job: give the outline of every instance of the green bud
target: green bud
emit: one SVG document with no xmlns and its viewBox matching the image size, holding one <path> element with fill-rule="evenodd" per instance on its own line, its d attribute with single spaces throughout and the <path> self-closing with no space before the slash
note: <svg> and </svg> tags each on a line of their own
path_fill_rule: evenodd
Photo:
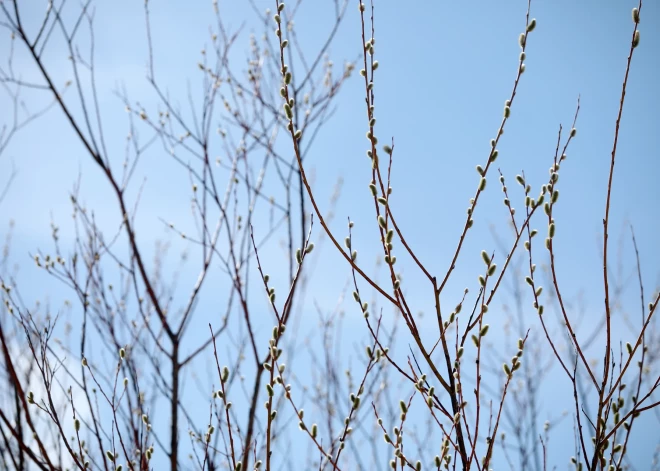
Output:
<svg viewBox="0 0 660 471">
<path fill-rule="evenodd" d="M 527 31 L 530 32 L 531 32 L 535 29 L 536 25 L 536 20 L 534 17 L 529 23 L 527 27 Z"/>
</svg>

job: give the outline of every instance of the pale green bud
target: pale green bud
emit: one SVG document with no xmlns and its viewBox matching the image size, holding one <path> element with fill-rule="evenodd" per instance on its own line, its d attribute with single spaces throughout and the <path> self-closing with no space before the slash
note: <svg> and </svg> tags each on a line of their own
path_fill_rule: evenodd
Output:
<svg viewBox="0 0 660 471">
<path fill-rule="evenodd" d="M 527 26 L 527 30 L 528 32 L 532 32 L 535 29 L 536 25 L 536 20 L 534 17 L 529 23 Z"/>
</svg>

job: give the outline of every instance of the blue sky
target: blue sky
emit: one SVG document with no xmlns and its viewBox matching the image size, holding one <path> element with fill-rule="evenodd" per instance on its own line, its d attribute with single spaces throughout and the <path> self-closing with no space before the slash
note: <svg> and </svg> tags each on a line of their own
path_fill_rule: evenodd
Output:
<svg viewBox="0 0 660 471">
<path fill-rule="evenodd" d="M 479 181 L 474 165 L 484 165 L 515 77 L 519 51 L 518 37 L 525 24 L 526 1 L 493 2 L 480 0 L 467 5 L 456 2 L 376 2 L 376 57 L 381 65 L 375 75 L 377 134 L 381 143 L 395 140 L 391 206 L 409 242 L 432 273 L 444 276 L 460 234 L 466 209 Z M 584 325 L 601 317 L 603 295 L 600 244 L 613 132 L 632 29 L 630 11 L 635 2 L 555 1 L 532 1 L 531 14 L 539 22 L 528 43 L 526 66 L 499 149 L 497 165 L 509 181 L 513 206 L 523 209 L 523 200 L 513 177 L 523 169 L 535 192 L 547 178 L 560 123 L 569 130 L 579 95 L 581 106 L 576 135 L 560 177 L 561 199 L 556 209 L 558 273 L 568 296 L 585 296 Z M 56 108 L 16 136 L 2 156 L 2 169 L 15 162 L 18 172 L 7 198 L 0 207 L 0 237 L 7 232 L 9 219 L 15 220 L 12 260 L 21 266 L 22 293 L 29 299 L 50 299 L 56 306 L 68 295 L 29 261 L 28 253 L 50 248 L 49 225 L 52 216 L 61 227 L 63 246 L 73 236 L 68 195 L 80 171 L 83 198 L 105 227 L 116 227 L 119 215 L 110 189 Z M 640 252 L 647 295 L 660 284 L 660 252 L 657 247 L 660 158 L 660 5 L 648 0 L 642 10 L 641 43 L 635 52 L 622 121 L 612 195 L 611 246 L 616 258 L 620 239 L 626 276 L 634 270 L 628 225 L 633 224 Z M 318 200 L 326 209 L 338 177 L 345 181 L 331 227 L 340 240 L 346 235 L 346 218 L 355 219 L 354 242 L 366 267 L 373 267 L 379 248 L 368 185 L 369 181 L 363 82 L 355 75 L 341 90 L 335 114 L 316 141 L 307 164 Z M 121 1 L 96 3 L 97 84 L 110 151 L 120 163 L 128 127 L 124 106 L 113 92 L 123 83 L 131 99 L 154 111 L 158 102 L 146 80 L 147 53 L 142 2 Z M 198 85 L 200 50 L 209 44 L 211 2 L 151 2 L 157 78 L 184 104 L 187 82 Z M 173 248 L 170 269 L 176 266 L 177 255 L 187 244 L 169 234 L 159 219 L 175 220 L 180 228 L 190 224 L 189 177 L 157 146 L 140 165 L 133 192 L 145 181 L 138 214 L 139 242 L 150 251 L 156 239 L 170 240 Z M 510 239 L 500 186 L 493 174 L 476 211 L 474 225 L 442 301 L 454 306 L 466 286 L 476 291 L 476 278 L 483 266 L 478 252 L 497 250 L 490 228 Z M 300 330 L 313 335 L 317 325 L 313 301 L 329 309 L 337 303 L 351 273 L 326 241 L 322 250 L 314 253 L 316 269 L 308 284 Z M 330 2 L 306 1 L 296 20 L 298 35 L 311 52 L 324 40 L 332 11 Z M 248 49 L 248 33 L 263 34 L 246 2 L 221 2 L 223 18 L 229 29 L 244 28 L 230 59 L 239 65 Z M 352 3 L 329 54 L 339 75 L 345 61 L 357 58 L 361 44 L 358 10 Z M 401 256 L 403 282 L 415 311 L 431 312 L 433 305 L 427 284 L 410 261 Z M 346 302 L 346 344 L 362 344 L 368 339 L 361 319 L 352 302 Z M 61 42 L 56 38 L 45 59 L 59 84 L 71 76 Z M 660 435 L 653 419 L 633 457 L 639 469 L 645 469 Z M 572 448 L 571 425 L 552 441 L 551 462 L 563 469 Z M 544 400 L 551 414 L 559 387 L 569 385 L 556 368 L 549 372 Z M 622 314 L 637 315 L 635 284 L 627 283 Z M 14 64 L 26 79 L 37 76 L 24 51 L 19 51 Z M 264 258 L 274 279 L 282 256 L 276 242 Z M 25 4 L 24 21 L 33 25 L 41 17 L 46 5 Z M 41 94 L 29 91 L 25 101 L 34 108 L 47 102 Z M 531 328 L 539 329 L 529 300 L 525 300 Z M 213 295 L 202 297 L 200 311 L 214 305 Z M 403 356 L 411 339 L 406 337 L 398 345 Z M 0 44 L 3 57 L 8 43 L 6 30 Z M 503 290 L 495 305 L 510 302 Z M 275 2 L 256 1 L 262 11 Z M 320 240 L 320 226 L 316 224 L 312 240 Z M 182 274 L 196 277 L 194 265 Z M 504 341 L 498 329 L 492 341 Z M 559 402 L 570 408 L 570 395 Z M 546 253 L 535 254 L 540 266 Z M 542 219 L 534 226 L 545 233 Z M 622 329 L 624 341 L 632 335 Z M 291 145 L 282 139 L 281 150 Z M 2 95 L 0 108 L 8 104 Z"/>
</svg>

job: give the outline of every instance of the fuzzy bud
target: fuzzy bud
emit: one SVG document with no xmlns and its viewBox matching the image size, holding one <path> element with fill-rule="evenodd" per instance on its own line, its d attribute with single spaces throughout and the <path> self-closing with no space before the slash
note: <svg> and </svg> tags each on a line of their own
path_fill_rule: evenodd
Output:
<svg viewBox="0 0 660 471">
<path fill-rule="evenodd" d="M 529 23 L 527 27 L 527 32 L 531 32 L 535 29 L 536 25 L 536 20 L 534 17 Z"/>
</svg>

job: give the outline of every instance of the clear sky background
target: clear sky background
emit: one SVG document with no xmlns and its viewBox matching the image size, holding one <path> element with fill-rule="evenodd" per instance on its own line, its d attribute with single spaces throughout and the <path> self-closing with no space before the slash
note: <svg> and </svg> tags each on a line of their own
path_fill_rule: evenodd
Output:
<svg viewBox="0 0 660 471">
<path fill-rule="evenodd" d="M 518 37 L 525 24 L 526 1 L 478 1 L 470 2 L 376 2 L 376 57 L 381 64 L 375 76 L 377 132 L 380 142 L 395 141 L 391 206 L 411 245 L 433 274 L 444 275 L 453 254 L 469 202 L 479 181 L 474 165 L 485 163 L 515 77 L 519 51 Z M 601 244 L 602 224 L 614 127 L 633 26 L 630 13 L 635 1 L 535 0 L 530 11 L 539 24 L 528 40 L 526 67 L 499 150 L 497 165 L 509 181 L 513 206 L 523 210 L 523 199 L 513 177 L 524 170 L 536 196 L 541 182 L 547 181 L 560 123 L 569 130 L 579 95 L 581 105 L 576 134 L 560 176 L 561 198 L 556 208 L 558 269 L 567 296 L 583 300 L 584 332 L 603 316 Z M 0 158 L 0 184 L 14 162 L 18 173 L 0 209 L 0 237 L 14 220 L 11 260 L 20 266 L 19 285 L 26 300 L 48 300 L 58 307 L 70 294 L 31 263 L 28 254 L 50 249 L 50 217 L 61 227 L 62 245 L 72 244 L 69 194 L 80 172 L 82 176 L 81 194 L 102 225 L 115 228 L 119 215 L 110 188 L 56 108 L 18 134 Z M 628 227 L 633 224 L 639 247 L 647 296 L 660 284 L 660 251 L 658 247 L 660 188 L 660 4 L 647 0 L 641 11 L 641 43 L 634 56 L 622 122 L 612 195 L 611 248 L 617 262 L 622 259 L 622 315 L 638 316 L 638 294 L 630 276 L 635 268 Z M 378 248 L 369 182 L 363 81 L 355 74 L 341 91 L 334 116 L 318 137 L 307 163 L 318 199 L 325 209 L 339 177 L 344 183 L 332 227 L 340 240 L 346 235 L 346 217 L 356 220 L 355 245 L 368 268 L 376 259 Z M 124 105 L 113 92 L 124 85 L 130 98 L 155 111 L 158 101 L 146 80 L 147 52 L 142 1 L 95 2 L 97 85 L 110 151 L 120 163 L 128 127 Z M 211 1 L 174 2 L 150 0 L 157 76 L 179 101 L 185 103 L 187 83 L 198 84 L 200 51 L 209 41 Z M 183 229 L 190 220 L 189 179 L 158 146 L 141 163 L 134 187 L 144 178 L 137 228 L 141 245 L 149 252 L 158 238 L 172 243 L 172 268 L 186 244 L 168 232 L 159 219 L 174 220 Z M 476 293 L 476 277 L 483 268 L 479 253 L 483 248 L 501 258 L 490 229 L 510 241 L 500 185 L 492 173 L 484 197 L 480 200 L 471 232 L 442 302 L 453 307 L 467 286 Z M 351 272 L 327 242 L 318 252 L 302 310 L 301 336 L 313 335 L 317 325 L 313 302 L 331 309 L 345 288 Z M 331 2 L 307 0 L 295 21 L 299 37 L 312 52 L 324 40 L 331 23 Z M 220 6 L 226 26 L 243 31 L 229 59 L 238 65 L 249 48 L 248 33 L 263 34 L 247 1 L 223 1 Z M 345 60 L 355 60 L 361 49 L 358 8 L 352 3 L 329 54 L 339 75 Z M 570 383 L 556 366 L 547 373 L 542 399 L 548 419 L 571 407 Z M 432 312 L 433 305 L 428 286 L 407 257 L 400 257 L 406 292 L 415 312 Z M 639 424 L 645 430 L 630 448 L 636 470 L 648 469 L 660 437 L 660 423 L 654 417 Z M 565 470 L 573 449 L 572 424 L 568 419 L 551 438 L 550 463 Z M 369 339 L 354 304 L 346 300 L 345 345 L 362 345 Z M 56 38 L 45 59 L 59 84 L 71 78 L 65 52 Z M 28 80 L 39 77 L 24 50 L 19 49 L 13 66 Z M 36 24 L 45 12 L 45 2 L 27 1 L 23 5 L 24 22 Z M 274 279 L 282 252 L 275 243 L 264 259 Z M 24 97 L 33 110 L 48 100 L 31 90 Z M 494 319 L 511 300 L 503 290 L 492 309 Z M 529 299 L 525 301 L 530 328 L 540 328 Z M 199 310 L 214 309 L 212 291 L 202 298 Z M 0 46 L 3 61 L 8 50 L 8 33 L 3 29 Z M 633 337 L 620 321 L 615 324 L 625 342 Z M 403 336 L 398 343 L 403 356 L 411 339 Z M 505 339 L 501 330 L 494 331 L 493 343 Z M 322 237 L 318 223 L 311 238 L 317 241 Z M 203 421 L 208 409 L 203 402 L 198 412 Z M 0 95 L 0 110 L 8 110 L 6 98 Z M 275 2 L 256 1 L 262 11 Z M 538 264 L 546 262 L 544 251 L 537 251 Z M 194 265 L 181 275 L 197 276 Z M 302 371 L 308 366 L 300 353 L 298 360 Z M 435 329 L 431 315 L 421 321 Z M 541 218 L 533 226 L 546 233 Z"/>
</svg>

